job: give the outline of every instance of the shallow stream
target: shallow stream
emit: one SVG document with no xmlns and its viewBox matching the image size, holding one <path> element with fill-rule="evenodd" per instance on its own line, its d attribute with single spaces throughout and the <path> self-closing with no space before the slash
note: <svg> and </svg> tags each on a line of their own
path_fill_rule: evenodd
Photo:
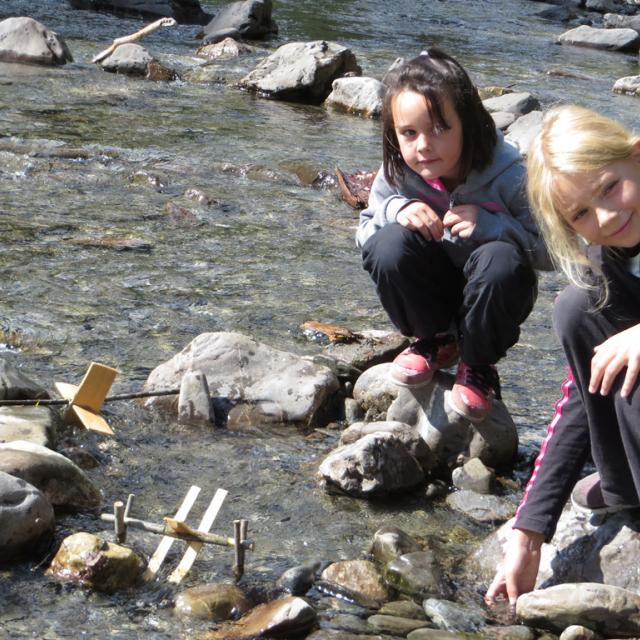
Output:
<svg viewBox="0 0 640 640">
<path fill-rule="evenodd" d="M 234 330 L 295 353 L 312 353 L 320 348 L 303 340 L 298 326 L 309 318 L 357 329 L 390 328 L 360 261 L 353 239 L 357 216 L 333 191 L 308 186 L 318 172 L 371 170 L 380 163 L 379 123 L 328 111 L 322 107 L 266 101 L 232 86 L 270 50 L 288 41 L 330 39 L 352 48 L 365 74 L 380 78 L 397 56 L 410 56 L 435 43 L 459 57 L 478 85 L 507 85 L 534 93 L 545 106 L 573 100 L 635 124 L 640 101 L 610 92 L 615 78 L 639 73 L 637 56 L 589 51 L 553 44 L 565 27 L 533 16 L 546 5 L 525 0 L 349 1 L 274 0 L 274 14 L 281 34 L 246 58 L 206 65 L 195 55 L 197 26 L 181 26 L 153 34 L 142 43 L 159 59 L 178 69 L 185 80 L 157 84 L 104 73 L 89 61 L 116 37 L 138 30 L 144 22 L 73 10 L 60 0 L 2 0 L 0 18 L 28 14 L 63 35 L 76 61 L 58 70 L 0 63 L 0 272 L 3 276 L 0 327 L 4 334 L 3 354 L 49 389 L 55 380 L 77 382 L 92 359 L 119 368 L 113 392 L 136 391 L 151 371 L 202 332 Z M 419 537 L 435 535 L 450 552 L 448 566 L 469 552 L 460 537 L 473 541 L 489 531 L 416 494 L 377 504 L 324 494 L 313 479 L 320 459 L 334 445 L 338 435 L 326 430 L 303 434 L 289 427 L 248 434 L 186 429 L 167 417 L 126 402 L 109 404 L 104 414 L 118 435 L 109 441 L 87 435 L 83 442 L 102 456 L 102 466 L 87 472 L 104 493 L 105 505 L 136 493 L 134 515 L 156 521 L 173 512 L 191 483 L 203 487 L 194 522 L 218 486 L 230 491 L 213 531 L 230 534 L 233 518 L 246 517 L 257 550 L 249 557 L 245 584 L 258 590 L 289 567 L 306 561 L 359 558 L 376 528 L 390 522 Z M 0 569 L 0 636 L 15 638 L 176 638 L 205 630 L 207 625 L 176 620 L 169 606 L 174 591 L 160 583 L 129 594 L 106 596 L 47 581 L 33 562 Z M 564 282 L 556 274 L 542 276 L 540 299 L 517 344 L 500 367 L 504 396 L 521 433 L 521 466 L 534 455 L 565 371 L 549 320 L 551 301 Z M 187 586 L 231 578 L 232 552 L 206 550 L 186 580 Z M 77 530 L 102 531 L 107 527 L 91 515 L 59 514 L 57 539 Z M 151 553 L 158 539 L 133 532 L 129 539 L 140 551 Z M 198 205 L 183 196 L 192 187 L 216 199 L 210 206 Z M 102 246 L 107 241 L 131 243 L 128 251 Z M 546 74 L 552 68 L 572 72 L 580 78 Z M 188 208 L 192 215 L 171 214 L 172 205 Z M 81 151 L 74 155 L 59 152 L 62 143 Z M 211 13 L 224 3 L 201 2 Z M 471 585 L 470 598 L 480 593 L 481 585 Z"/>
</svg>

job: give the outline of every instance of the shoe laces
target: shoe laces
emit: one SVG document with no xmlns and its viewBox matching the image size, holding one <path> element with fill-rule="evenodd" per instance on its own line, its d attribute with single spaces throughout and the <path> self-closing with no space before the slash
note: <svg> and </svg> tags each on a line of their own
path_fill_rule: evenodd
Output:
<svg viewBox="0 0 640 640">
<path fill-rule="evenodd" d="M 476 388 L 482 392 L 485 396 L 489 396 L 491 393 L 495 394 L 496 399 L 501 400 L 501 392 L 499 376 L 495 367 L 491 365 L 486 365 L 470 366 L 461 360 L 456 378 L 456 383 L 466 386 L 471 386 Z"/>
</svg>

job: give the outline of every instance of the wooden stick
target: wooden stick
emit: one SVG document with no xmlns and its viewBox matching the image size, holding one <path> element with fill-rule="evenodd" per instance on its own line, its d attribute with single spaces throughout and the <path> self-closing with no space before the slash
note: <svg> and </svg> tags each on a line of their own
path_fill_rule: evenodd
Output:
<svg viewBox="0 0 640 640">
<path fill-rule="evenodd" d="M 70 402 L 65 399 L 54 399 L 44 398 L 42 399 L 6 399 L 0 400 L 0 406 L 45 406 L 66 405 Z M 109 396 L 104 399 L 104 403 L 123 400 L 142 398 L 166 396 L 179 394 L 179 389 L 173 390 L 166 390 L 143 392 L 135 392 Z"/>
<path fill-rule="evenodd" d="M 133 502 L 135 495 L 133 494 L 129 494 L 125 508 L 124 515 L 125 521 L 129 516 L 133 503 Z"/>
<path fill-rule="evenodd" d="M 177 568 L 169 576 L 168 581 L 178 585 L 186 575 L 195 561 L 197 555 L 203 546 L 201 542 L 190 542 Z M 202 532 L 207 533 L 211 527 L 221 507 L 224 500 L 229 493 L 223 489 L 218 489 L 201 520 L 198 530 Z"/>
<path fill-rule="evenodd" d="M 169 536 L 165 536 L 161 541 L 149 562 L 145 571 L 142 577 L 147 581 L 154 578 L 171 547 L 176 538 Z M 195 502 L 201 489 L 194 485 L 192 485 L 175 515 L 176 519 L 185 520 L 191 508 Z"/>
<path fill-rule="evenodd" d="M 93 63 L 98 63 L 110 55 L 118 46 L 129 43 L 135 42 L 147 35 L 152 33 L 163 27 L 175 26 L 177 23 L 175 19 L 167 17 L 158 20 L 144 27 L 138 31 L 129 35 L 114 39 L 110 47 L 96 55 L 92 60 Z"/>
<path fill-rule="evenodd" d="M 124 543 L 126 540 L 126 527 L 124 515 L 124 504 L 121 500 L 114 503 L 114 530 L 117 543 Z"/>
</svg>

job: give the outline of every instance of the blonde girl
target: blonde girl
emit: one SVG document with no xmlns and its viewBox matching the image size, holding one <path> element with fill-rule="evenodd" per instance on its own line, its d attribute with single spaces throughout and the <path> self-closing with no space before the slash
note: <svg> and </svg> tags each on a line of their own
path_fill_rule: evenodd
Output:
<svg viewBox="0 0 640 640">
<path fill-rule="evenodd" d="M 513 606 L 518 596 L 534 588 L 539 566 L 541 543 L 552 538 L 561 512 L 570 495 L 576 508 L 594 512 L 608 512 L 640 505 L 640 392 L 637 385 L 640 366 L 640 137 L 609 118 L 577 106 L 564 106 L 549 111 L 544 120 L 543 129 L 530 149 L 528 161 L 528 187 L 531 203 L 552 254 L 572 284 L 562 292 L 554 306 L 554 324 L 567 358 L 569 369 L 563 392 L 515 518 L 514 527 L 503 562 L 484 599 L 492 605 L 498 596 L 506 596 Z M 590 454 L 598 472 L 577 481 Z"/>
</svg>

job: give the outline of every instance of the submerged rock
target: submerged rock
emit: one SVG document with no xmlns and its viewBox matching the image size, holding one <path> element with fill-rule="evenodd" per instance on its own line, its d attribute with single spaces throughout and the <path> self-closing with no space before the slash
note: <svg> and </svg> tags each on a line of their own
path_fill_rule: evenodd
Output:
<svg viewBox="0 0 640 640">
<path fill-rule="evenodd" d="M 389 562 L 384 569 L 384 578 L 387 584 L 401 593 L 414 597 L 421 598 L 436 597 L 443 598 L 449 596 L 450 590 L 444 581 L 442 571 L 433 552 L 428 550 L 426 551 L 418 551 L 405 554 Z"/>
<path fill-rule="evenodd" d="M 47 29 L 44 25 L 29 17 L 13 17 L 0 21 L 0 61 L 7 62 L 35 64 L 49 66 L 60 66 L 73 61 L 73 57 L 64 40 L 56 33 Z"/>
<path fill-rule="evenodd" d="M 0 563 L 19 559 L 26 554 L 33 551 L 40 542 L 48 541 L 52 537 L 55 526 L 55 520 L 53 508 L 47 498 L 35 487 L 21 479 L 0 471 Z"/>
<path fill-rule="evenodd" d="M 130 587 L 140 576 L 145 563 L 131 549 L 107 542 L 92 533 L 80 532 L 67 537 L 62 542 L 46 573 L 61 580 L 75 582 L 99 591 L 113 593 Z"/>
<path fill-rule="evenodd" d="M 236 619 L 251 610 L 251 605 L 243 593 L 237 586 L 228 584 L 206 584 L 187 589 L 177 596 L 175 604 L 175 612 L 182 617 L 189 617 L 220 622 Z"/>
<path fill-rule="evenodd" d="M 389 600 L 389 595 L 381 577 L 373 563 L 367 560 L 347 560 L 333 563 L 322 572 L 321 579 L 344 588 L 356 595 L 357 602 L 375 602 L 379 605 Z"/>
<path fill-rule="evenodd" d="M 430 598 L 423 601 L 423 606 L 427 615 L 438 628 L 453 632 L 458 632 L 477 633 L 486 625 L 485 616 L 482 610 L 471 605 L 464 605 L 446 600 Z"/>
<path fill-rule="evenodd" d="M 497 496 L 480 494 L 473 491 L 463 489 L 447 496 L 446 502 L 452 508 L 465 514 L 478 522 L 484 522 L 493 523 L 506 521 L 514 515 L 516 508 L 514 504 L 503 499 Z"/>
<path fill-rule="evenodd" d="M 301 598 L 290 596 L 257 606 L 237 622 L 233 627 L 213 632 L 203 637 L 208 640 L 215 640 L 249 639 L 257 637 L 279 637 L 286 638 L 300 635 L 314 626 L 317 618 L 316 612 L 306 601 Z"/>
<path fill-rule="evenodd" d="M 178 388 L 185 373 L 194 370 L 201 371 L 206 377 L 211 395 L 217 398 L 223 398 L 234 406 L 234 413 L 229 415 L 229 426 L 235 426 L 244 420 L 253 425 L 273 422 L 312 424 L 318 412 L 339 387 L 338 379 L 328 368 L 313 364 L 299 356 L 272 348 L 239 333 L 222 332 L 201 334 L 178 354 L 152 371 L 144 386 L 145 391 L 174 389 Z M 145 406 L 160 406 L 177 410 L 177 396 L 165 396 L 149 399 Z"/>
<path fill-rule="evenodd" d="M 390 526 L 383 526 L 375 532 L 369 552 L 378 563 L 384 564 L 401 556 L 407 553 L 421 551 L 422 549 L 418 542 L 398 527 Z"/>
<path fill-rule="evenodd" d="M 241 39 L 260 39 L 270 35 L 276 34 L 278 30 L 277 25 L 272 18 L 272 0 L 245 0 L 229 3 L 223 7 L 205 27 L 202 34 L 203 38 L 203 44 L 208 45 L 232 38 Z"/>
<path fill-rule="evenodd" d="M 15 441 L 0 445 L 0 471 L 19 477 L 41 490 L 53 505 L 75 508 L 95 508 L 101 504 L 101 494 L 82 470 L 65 456 L 39 445 L 23 441 Z"/>
<path fill-rule="evenodd" d="M 592 583 L 577 583 L 560 585 L 524 594 L 517 599 L 516 612 L 519 619 L 530 625 L 549 629 L 559 632 L 571 625 L 581 625 L 608 637 L 639 636 L 640 632 L 640 595 L 622 588 Z"/>
<path fill-rule="evenodd" d="M 361 70 L 352 51 L 340 44 L 324 41 L 294 42 L 283 45 L 264 60 L 251 72 L 240 81 L 241 86 L 269 98 L 314 103 L 322 103 L 331 91 L 331 85 L 334 80 L 349 73 L 360 75 Z"/>
</svg>

